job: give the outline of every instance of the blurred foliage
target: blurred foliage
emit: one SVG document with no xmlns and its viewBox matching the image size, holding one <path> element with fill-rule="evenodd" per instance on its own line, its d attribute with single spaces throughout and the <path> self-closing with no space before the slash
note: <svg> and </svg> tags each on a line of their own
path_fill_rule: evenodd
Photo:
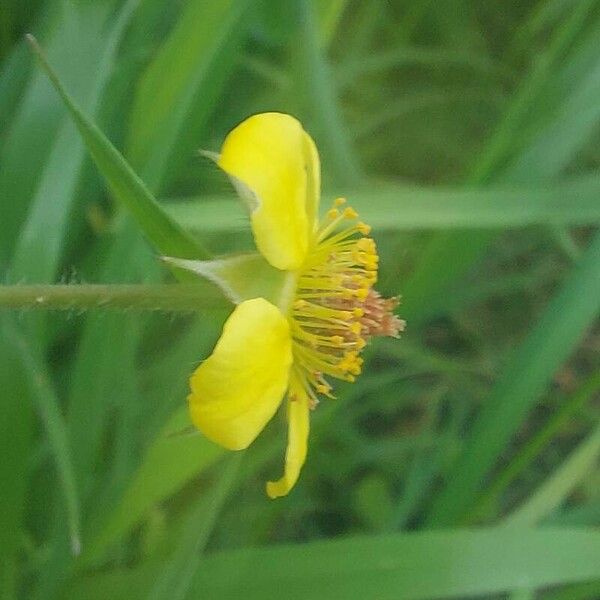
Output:
<svg viewBox="0 0 600 600">
<path fill-rule="evenodd" d="M 210 351 L 230 307 L 199 306 L 198 314 L 187 317 L 134 312 L 0 313 L 0 598 L 99 598 L 439 598 L 450 597 L 592 599 L 600 597 L 599 350 L 600 264 L 600 2 L 593 0 L 529 0 L 522 2 L 327 0 L 93 0 L 3 0 L 0 9 L 0 267 L 3 283 L 156 282 L 172 280 L 141 233 L 152 239 L 157 214 L 135 212 L 155 196 L 173 218 L 171 242 L 194 253 L 220 254 L 251 247 L 244 215 L 224 177 L 195 150 L 218 149 L 226 132 L 254 111 L 279 110 L 295 114 L 318 141 L 324 172 L 324 203 L 344 192 L 373 225 L 382 260 L 381 287 L 387 295 L 402 294 L 408 331 L 400 341 L 380 341 L 367 350 L 365 375 L 313 412 L 310 455 L 299 484 L 289 497 L 273 502 L 264 497 L 264 481 L 280 469 L 284 424 L 278 417 L 244 455 L 226 454 L 199 436 L 171 435 L 187 425 L 184 402 L 189 373 Z M 68 112 L 23 40 L 26 31 L 36 35 L 65 88 L 82 111 L 86 139 L 109 192 Z M 129 172 L 102 131 L 146 183 L 120 186 Z"/>
</svg>

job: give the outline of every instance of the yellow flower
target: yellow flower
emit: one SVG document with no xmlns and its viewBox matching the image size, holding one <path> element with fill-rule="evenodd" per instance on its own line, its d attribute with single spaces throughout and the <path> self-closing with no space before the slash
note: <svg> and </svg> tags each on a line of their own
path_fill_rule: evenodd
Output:
<svg viewBox="0 0 600 600">
<path fill-rule="evenodd" d="M 249 207 L 252 229 L 257 248 L 270 265 L 284 274 L 284 283 L 275 305 L 263 297 L 255 297 L 239 303 L 225 324 L 222 335 L 213 352 L 195 371 L 190 380 L 189 408 L 193 424 L 210 439 L 231 450 L 240 450 L 249 446 L 277 411 L 283 399 L 287 396 L 288 442 L 283 476 L 277 481 L 267 483 L 267 494 L 272 498 L 286 495 L 295 484 L 306 458 L 310 410 L 317 405 L 319 396 L 333 397 L 328 377 L 352 382 L 361 371 L 360 353 L 370 337 L 377 335 L 397 336 L 404 323 L 392 314 L 398 300 L 381 298 L 372 288 L 377 279 L 378 257 L 374 241 L 369 236 L 370 227 L 359 221 L 356 212 L 340 198 L 319 221 L 320 165 L 315 144 L 296 119 L 282 113 L 265 113 L 251 116 L 227 135 L 220 155 L 214 155 L 218 165 L 229 175 Z"/>
</svg>

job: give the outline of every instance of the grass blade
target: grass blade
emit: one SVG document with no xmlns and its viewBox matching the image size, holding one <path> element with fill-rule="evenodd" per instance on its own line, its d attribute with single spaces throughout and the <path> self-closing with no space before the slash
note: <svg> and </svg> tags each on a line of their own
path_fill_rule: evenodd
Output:
<svg viewBox="0 0 600 600">
<path fill-rule="evenodd" d="M 587 327 L 594 321 L 600 309 L 600 234 L 597 234 L 577 268 L 548 306 L 536 325 L 515 353 L 500 378 L 473 428 L 465 449 L 454 468 L 454 476 L 436 499 L 428 521 L 430 525 L 437 526 L 453 523 L 464 518 L 473 505 L 485 477 L 520 424 L 549 382 L 556 370 L 571 353 Z"/>
<path fill-rule="evenodd" d="M 594 175 L 547 188 L 515 187 L 494 187 L 483 190 L 468 190 L 387 185 L 378 185 L 376 189 L 368 190 L 361 188 L 347 193 L 349 202 L 356 208 L 362 218 L 378 231 L 406 231 L 428 229 L 481 229 L 492 228 L 503 229 L 541 225 L 590 225 L 600 223 L 600 177 Z M 235 199 L 224 196 L 169 202 L 167 210 L 171 216 L 191 229 L 204 232 L 236 230 L 247 226 L 243 211 Z"/>
<path fill-rule="evenodd" d="M 96 165 L 106 181 L 113 195 L 132 215 L 147 237 L 160 252 L 167 255 L 189 258 L 207 258 L 207 253 L 200 244 L 168 217 L 144 183 L 136 174 L 118 151 L 102 133 L 81 111 L 62 85 L 56 74 L 50 66 L 33 36 L 28 36 L 28 40 L 32 46 L 42 66 L 70 113 Z"/>
<path fill-rule="evenodd" d="M 64 123 L 60 128 L 45 165 L 40 181 L 32 200 L 27 219 L 20 232 L 14 252 L 11 267 L 14 278 L 26 276 L 28 282 L 49 282 L 54 279 L 67 233 L 68 220 L 75 202 L 76 185 L 84 162 L 84 150 L 73 123 L 65 118 Z M 119 41 L 140 0 L 129 0 L 120 12 L 116 22 L 107 34 L 101 26 L 111 7 L 105 3 L 99 15 L 98 7 L 83 14 L 82 20 L 94 23 L 98 21 L 97 30 L 88 34 L 96 40 L 94 53 L 89 62 L 94 61 L 93 77 L 82 95 L 86 97 L 85 104 L 88 114 L 95 114 L 113 66 Z M 47 231 L 53 231 L 49 237 Z"/>
<path fill-rule="evenodd" d="M 66 427 L 62 416 L 59 410 L 58 400 L 43 366 L 39 358 L 35 356 L 25 338 L 15 329 L 8 328 L 7 334 L 10 341 L 19 354 L 26 373 L 31 396 L 35 403 L 41 420 L 45 427 L 51 451 L 53 455 L 58 475 L 58 479 L 64 495 L 72 553 L 78 556 L 81 546 L 79 500 L 76 487 L 71 453 L 67 439 Z"/>
<path fill-rule="evenodd" d="M 101 532 L 91 545 L 89 551 L 82 555 L 83 562 L 92 561 L 98 558 L 110 543 L 130 532 L 140 521 L 151 507 L 178 491 L 189 479 L 211 465 L 223 455 L 224 450 L 199 435 L 191 434 L 174 435 L 189 425 L 187 406 L 177 411 L 149 449 L 143 462 L 124 495 L 116 510 L 112 512 L 108 521 L 103 527 Z"/>
<path fill-rule="evenodd" d="M 212 483 L 212 488 L 205 499 L 195 508 L 191 510 L 184 531 L 184 536 L 171 559 L 161 570 L 161 575 L 148 596 L 148 600 L 183 600 L 187 597 L 194 578 L 203 558 L 202 553 L 221 510 L 235 481 L 236 476 L 239 470 L 243 455 L 241 453 L 229 457 L 217 481 Z"/>
<path fill-rule="evenodd" d="M 560 506 L 573 489 L 592 469 L 596 464 L 600 455 L 600 425 L 572 452 L 568 458 L 526 502 L 508 516 L 503 523 L 507 525 L 521 527 L 533 526 Z"/>
<path fill-rule="evenodd" d="M 191 596 L 209 600 L 228 600 L 243 597 L 247 600 L 271 598 L 275 590 L 285 590 L 285 598 L 291 600 L 316 600 L 324 597 L 351 600 L 369 598 L 381 600 L 423 600 L 503 594 L 518 588 L 534 588 L 587 581 L 600 577 L 600 533 L 593 530 L 569 529 L 518 530 L 505 527 L 470 531 L 458 530 L 350 538 L 284 546 L 221 552 L 205 558 L 201 569 L 197 572 Z M 159 564 L 149 564 L 139 568 L 90 577 L 73 585 L 69 590 L 69 600 L 94 600 L 107 597 L 120 599 L 142 596 L 155 579 Z"/>
<path fill-rule="evenodd" d="M 324 54 L 314 3 L 310 0 L 302 0 L 299 4 L 299 42 L 296 46 L 299 50 L 299 72 L 297 76 L 298 81 L 303 83 L 303 90 L 311 119 L 316 128 L 316 137 L 338 181 L 349 185 L 361 180 L 361 167 L 353 151 L 346 126 L 342 117 L 329 64 Z"/>
<path fill-rule="evenodd" d="M 155 192 L 163 188 L 197 147 L 202 131 L 229 76 L 246 26 L 249 0 L 223 0 L 208 3 L 202 0 L 187 0 L 175 26 L 140 79 L 132 114 L 127 154 L 133 165 L 139 165 L 143 177 Z"/>
<path fill-rule="evenodd" d="M 559 24 L 543 55 L 535 63 L 527 77 L 523 80 L 508 108 L 482 153 L 468 180 L 474 184 L 486 183 L 492 179 L 511 180 L 514 173 L 520 169 L 520 160 L 527 160 L 526 142 L 521 139 L 521 132 L 524 122 L 537 106 L 546 106 L 557 100 L 544 93 L 546 86 L 555 78 L 555 71 L 561 67 L 560 60 L 579 35 L 594 2 L 588 0 L 578 4 L 569 17 Z M 403 292 L 405 316 L 414 323 L 443 311 L 444 292 L 450 284 L 464 277 L 472 266 L 480 259 L 493 238 L 493 234 L 485 232 L 443 232 L 432 239 L 413 273 L 404 286 Z M 551 161 L 553 172 L 548 174 L 548 162 L 537 160 L 538 170 L 529 165 L 526 175 L 528 181 L 555 178 L 587 139 L 580 136 L 571 147 L 570 151 L 561 153 L 561 162 Z M 545 148 L 563 147 L 562 135 L 550 140 L 542 129 L 528 142 L 531 147 L 543 138 Z M 573 129 L 581 130 L 573 125 L 573 121 L 579 121 L 579 112 L 568 112 L 568 120 L 560 129 L 559 133 Z M 589 134 L 598 123 L 598 113 L 595 118 L 587 121 L 586 130 Z M 511 148 L 514 153 L 519 141 L 523 150 L 510 157 Z M 513 164 L 507 170 L 505 162 L 512 159 Z"/>
<path fill-rule="evenodd" d="M 478 517 L 486 514 L 514 479 L 520 475 L 541 453 L 560 430 L 567 425 L 573 417 L 600 389 L 600 371 L 596 371 L 594 375 L 587 380 L 576 393 L 567 398 L 560 404 L 560 408 L 534 437 L 528 441 L 526 445 L 498 476 L 494 480 L 480 499 L 471 516 L 471 521 L 475 521 Z"/>
</svg>

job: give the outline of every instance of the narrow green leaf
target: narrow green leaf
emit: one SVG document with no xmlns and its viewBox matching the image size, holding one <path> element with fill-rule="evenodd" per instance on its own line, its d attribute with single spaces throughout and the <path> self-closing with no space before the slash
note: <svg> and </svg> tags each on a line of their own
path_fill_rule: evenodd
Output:
<svg viewBox="0 0 600 600">
<path fill-rule="evenodd" d="M 39 357 L 36 356 L 24 337 L 16 329 L 12 329 L 7 325 L 5 331 L 11 344 L 17 350 L 26 373 L 31 396 L 36 405 L 41 420 L 44 425 L 50 448 L 53 454 L 59 480 L 65 499 L 66 510 L 72 551 L 75 555 L 79 554 L 81 546 L 79 500 L 75 483 L 71 452 L 68 443 L 65 423 L 62 415 L 59 411 L 59 403 L 47 373 Z M 16 398 L 10 398 L 8 402 L 16 402 Z"/>
<path fill-rule="evenodd" d="M 175 25 L 140 79 L 132 112 L 127 154 L 133 165 L 139 166 L 141 174 L 155 192 L 162 189 L 183 163 L 187 162 L 198 147 L 203 130 L 231 73 L 237 53 L 247 27 L 248 0 L 221 0 L 217 2 L 206 2 L 202 0 L 186 0 Z"/>
<path fill-rule="evenodd" d="M 541 600 L 597 600 L 600 595 L 600 581 L 593 581 L 565 587 L 561 589 L 550 591 L 541 596 Z"/>
<path fill-rule="evenodd" d="M 578 3 L 567 19 L 558 23 L 546 48 L 519 86 L 493 134 L 480 154 L 468 180 L 471 184 L 482 184 L 492 180 L 514 182 L 516 173 L 524 171 L 523 178 L 515 180 L 520 183 L 555 179 L 586 141 L 586 135 L 591 135 L 600 118 L 600 110 L 591 119 L 589 111 L 585 110 L 583 127 L 580 126 L 582 110 L 563 110 L 568 103 L 562 93 L 555 93 L 552 98 L 547 86 L 555 80 L 557 71 L 567 69 L 571 62 L 563 60 L 567 50 L 578 38 L 594 3 L 589 1 Z M 443 299 L 448 286 L 464 277 L 471 267 L 481 258 L 493 239 L 493 234 L 488 232 L 444 232 L 433 237 L 403 289 L 405 315 L 414 323 L 444 311 Z M 535 115 L 538 107 L 554 106 L 550 115 L 562 114 L 560 127 L 554 119 L 548 125 L 558 136 L 549 138 L 544 127 L 535 131 L 529 131 L 530 140 L 523 140 L 523 131 Z M 539 140 L 543 140 L 542 149 L 554 155 L 550 161 L 537 154 L 533 165 L 528 149 L 535 146 L 540 149 Z M 569 132 L 569 144 L 564 143 L 565 132 Z M 571 136 L 571 131 L 577 131 L 576 136 Z M 560 161 L 553 159 L 560 154 Z M 521 169 L 522 160 L 525 168 Z"/>
<path fill-rule="evenodd" d="M 600 234 L 597 234 L 574 272 L 548 306 L 534 328 L 514 353 L 475 424 L 465 448 L 453 470 L 453 475 L 440 495 L 436 498 L 428 523 L 436 526 L 452 523 L 465 517 L 472 506 L 482 486 L 484 478 L 551 379 L 556 370 L 573 351 L 587 327 L 595 320 L 600 309 Z"/>
<path fill-rule="evenodd" d="M 7 263 L 13 250 L 21 224 L 27 213 L 27 209 L 64 116 L 64 110 L 59 99 L 45 75 L 37 69 L 31 69 L 29 77 L 13 116 L 6 124 L 0 155 L 0 188 L 3 200 L 0 204 L 0 221 L 2 228 L 0 239 L 0 262 Z M 98 24 L 104 20 L 103 6 L 77 5 L 70 3 L 50 8 L 42 34 L 50 57 L 57 70 L 77 97 L 84 92 L 93 70 L 94 61 L 98 55 Z M 73 48 L 78 48 L 78 61 L 73 61 Z"/>
<path fill-rule="evenodd" d="M 95 125 L 84 115 L 62 85 L 56 74 L 48 63 L 35 38 L 29 35 L 28 40 L 32 46 L 42 66 L 70 113 L 96 165 L 106 181 L 113 195 L 132 215 L 147 237 L 161 253 L 188 258 L 205 258 L 207 254 L 200 244 L 167 216 L 150 191 L 117 150 Z"/>
<path fill-rule="evenodd" d="M 0 462 L 0 479 L 2 483 L 2 493 L 0 493 L 0 579 L 9 575 L 2 571 L 11 565 L 15 566 L 13 555 L 17 549 L 25 503 L 24 499 L 27 488 L 30 471 L 30 456 L 35 424 L 35 419 L 28 380 L 29 374 L 24 365 L 20 354 L 13 344 L 9 343 L 10 331 L 14 329 L 14 323 L 0 313 L 0 383 L 3 398 L 0 404 L 0 450 L 2 458 Z"/>
<path fill-rule="evenodd" d="M 567 529 L 517 530 L 510 527 L 469 531 L 458 530 L 350 538 L 264 548 L 252 548 L 218 553 L 205 558 L 197 573 L 190 597 L 220 600 L 244 598 L 248 600 L 269 598 L 282 589 L 286 600 L 315 600 L 325 598 L 396 600 L 425 600 L 502 594 L 518 588 L 535 588 L 579 582 L 600 578 L 600 533 L 593 530 Z M 90 577 L 75 583 L 68 590 L 70 600 L 95 600 L 108 597 L 117 599 L 143 596 L 156 579 L 162 562 Z"/>
<path fill-rule="evenodd" d="M 484 515 L 491 508 L 508 486 L 513 481 L 536 459 L 563 427 L 567 426 L 577 412 L 594 397 L 600 389 L 600 370 L 598 370 L 573 394 L 566 398 L 560 403 L 560 407 L 534 436 L 528 440 L 524 447 L 497 476 L 478 501 L 477 506 L 471 514 L 471 521 L 475 521 L 479 516 Z"/>
<path fill-rule="evenodd" d="M 346 125 L 342 116 L 330 67 L 321 42 L 317 17 L 312 0 L 302 0 L 299 4 L 299 39 L 295 49 L 298 51 L 298 71 L 297 78 L 305 97 L 310 117 L 309 123 L 314 123 L 316 130 L 316 138 L 338 181 L 351 184 L 361 180 L 361 167 L 353 150 Z"/>
<path fill-rule="evenodd" d="M 350 190 L 346 195 L 350 204 L 356 208 L 362 219 L 377 230 L 463 229 L 512 228 L 536 225 L 590 225 L 600 223 L 600 177 L 595 175 L 547 187 L 491 187 L 483 190 L 436 187 L 428 188 L 378 184 L 375 188 Z M 223 196 L 193 199 L 185 201 L 169 202 L 167 210 L 172 217 L 192 229 L 200 231 L 229 231 L 244 228 L 246 223 L 243 210 L 233 198 Z"/>
<path fill-rule="evenodd" d="M 79 136 L 71 120 L 66 117 L 58 131 L 33 198 L 26 221 L 21 229 L 14 251 L 11 267 L 13 277 L 27 277 L 28 282 L 49 282 L 54 280 L 68 230 L 68 221 L 75 203 L 76 185 L 84 162 L 84 149 Z M 86 41 L 94 50 L 83 56 L 89 60 L 90 71 L 93 75 L 80 95 L 85 97 L 86 112 L 91 115 L 95 114 L 114 64 L 117 46 L 140 0 L 129 0 L 120 11 L 116 21 L 107 32 L 103 26 L 111 7 L 105 3 L 83 13 L 82 18 L 90 30 L 87 35 L 94 42 Z M 93 30 L 89 23 L 95 25 Z"/>
<path fill-rule="evenodd" d="M 101 532 L 82 556 L 83 562 L 93 561 L 100 557 L 103 551 L 114 541 L 130 532 L 144 517 L 150 508 L 176 492 L 192 477 L 210 466 L 224 454 L 223 449 L 210 442 L 199 434 L 178 434 L 189 427 L 189 419 L 187 407 L 183 407 L 175 413 L 148 451 L 144 460 L 115 511 L 111 515 Z"/>
<path fill-rule="evenodd" d="M 183 600 L 187 597 L 195 575 L 201 567 L 202 555 L 210 534 L 215 526 L 217 519 L 233 485 L 241 463 L 243 454 L 239 453 L 228 458 L 222 472 L 216 481 L 212 483 L 212 488 L 198 505 L 190 511 L 184 531 L 184 537 L 170 559 L 161 570 L 160 575 L 148 596 L 148 600 Z"/>
<path fill-rule="evenodd" d="M 531 526 L 538 523 L 560 506 L 575 487 L 595 467 L 600 455 L 600 426 L 598 426 L 571 454 L 527 501 L 509 515 L 504 521 L 506 525 L 521 527 Z"/>
</svg>

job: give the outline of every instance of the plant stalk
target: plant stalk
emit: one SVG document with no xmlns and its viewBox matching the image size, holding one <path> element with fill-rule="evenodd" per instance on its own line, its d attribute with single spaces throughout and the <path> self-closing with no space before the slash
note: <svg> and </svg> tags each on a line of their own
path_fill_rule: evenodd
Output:
<svg viewBox="0 0 600 600">
<path fill-rule="evenodd" d="M 0 285 L 0 309 L 70 310 L 111 309 L 175 312 L 192 312 L 200 309 L 225 307 L 229 302 L 214 285 L 207 282 L 200 282 L 192 284 L 159 284 L 155 285 L 133 284 L 105 284 L 27 285 Z"/>
</svg>

